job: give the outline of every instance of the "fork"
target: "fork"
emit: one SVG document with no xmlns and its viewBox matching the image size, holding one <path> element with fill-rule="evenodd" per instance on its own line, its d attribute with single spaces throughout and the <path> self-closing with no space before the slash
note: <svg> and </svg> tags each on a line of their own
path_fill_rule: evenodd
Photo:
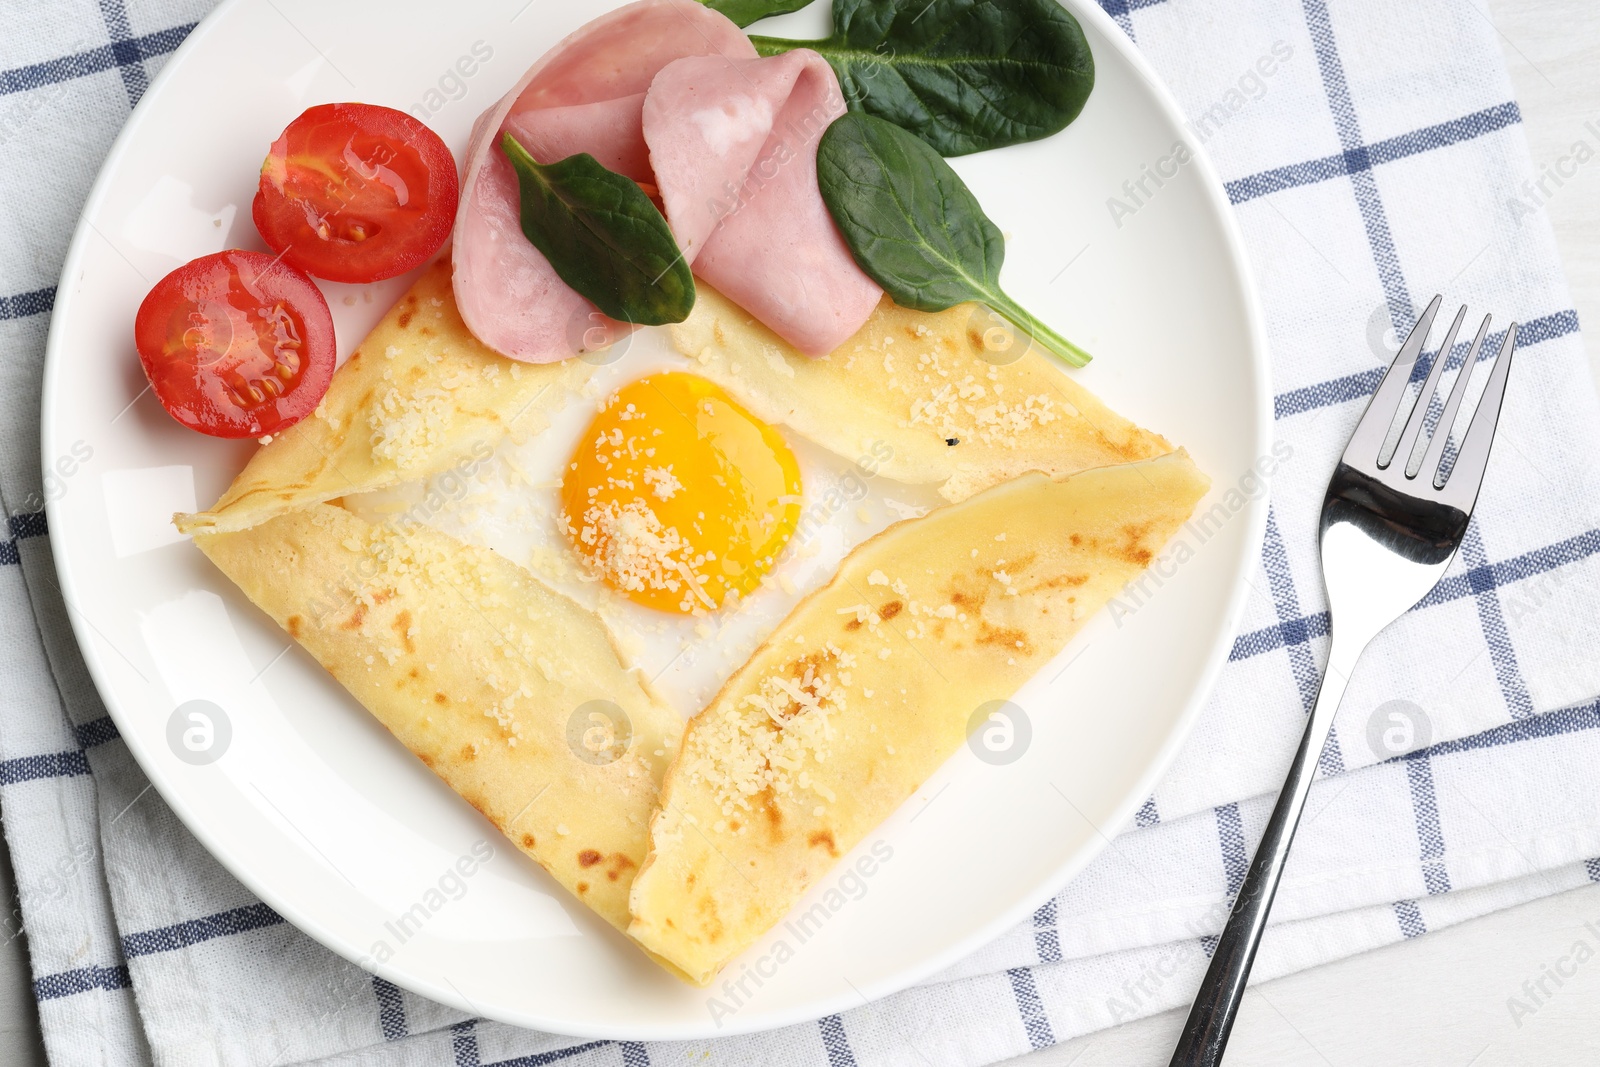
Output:
<svg viewBox="0 0 1600 1067">
<path fill-rule="evenodd" d="M 1352 436 L 1326 490 L 1320 521 L 1320 549 L 1330 611 L 1330 652 L 1322 685 L 1279 797 L 1230 914 L 1170 1062 L 1170 1067 L 1213 1067 L 1221 1061 L 1314 774 L 1315 767 L 1354 666 L 1371 639 L 1434 588 L 1462 543 L 1488 461 L 1514 351 L 1517 325 L 1510 325 L 1453 465 L 1442 466 L 1447 443 L 1491 320 L 1485 315 L 1420 460 L 1414 455 L 1437 388 L 1467 308 L 1459 309 L 1392 450 L 1385 447 L 1408 396 L 1413 371 L 1442 299 L 1435 295 L 1389 367 Z"/>
</svg>

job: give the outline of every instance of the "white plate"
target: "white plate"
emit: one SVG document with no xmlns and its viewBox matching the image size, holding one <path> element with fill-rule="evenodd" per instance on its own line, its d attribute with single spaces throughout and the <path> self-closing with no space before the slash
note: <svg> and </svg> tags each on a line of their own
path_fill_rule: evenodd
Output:
<svg viewBox="0 0 1600 1067">
<path fill-rule="evenodd" d="M 800 908 L 839 888 L 847 899 L 804 944 L 782 926 L 729 969 L 773 971 L 733 1013 L 714 1020 L 711 999 L 730 995 L 681 985 L 578 906 L 407 752 L 166 524 L 171 513 L 214 501 L 254 446 L 209 440 L 172 424 L 148 392 L 131 344 L 133 314 L 152 282 L 191 257 L 231 246 L 262 247 L 248 217 L 258 168 L 269 142 L 307 105 L 352 98 L 430 114 L 427 120 L 459 152 L 470 125 L 550 44 L 612 4 L 511 0 L 497 4 L 228 0 L 200 25 L 162 71 L 113 148 L 90 198 L 59 285 L 45 378 L 42 445 L 46 467 L 92 448 L 92 458 L 58 486 L 47 517 L 62 585 L 88 666 L 125 740 L 165 800 L 223 864 L 281 915 L 335 951 L 420 994 L 490 1018 L 560 1033 L 633 1039 L 701 1037 L 775 1027 L 845 1009 L 932 975 L 1017 922 L 1070 879 L 1131 816 L 1174 754 L 1228 651 L 1266 516 L 1261 492 L 1223 501 L 1271 445 L 1264 337 L 1233 220 L 1216 176 L 1202 158 L 1180 167 L 1119 227 L 1106 200 L 1172 155 L 1182 118 L 1146 64 L 1096 5 L 1073 0 L 1096 56 L 1098 83 L 1082 117 L 1053 139 L 953 161 L 1010 240 L 1004 281 L 1015 297 L 1098 357 L 1078 378 L 1119 411 L 1185 445 L 1214 480 L 1220 526 L 1180 533 L 1195 555 L 1153 583 L 1137 611 L 1102 616 L 1015 700 L 1031 717 L 1032 744 L 1018 762 L 994 768 L 964 750 L 861 846 L 893 853 L 869 878 L 840 885 L 837 871 Z M 166 737 L 175 707 L 197 697 L 223 706 L 233 733 L 226 754 L 207 766 L 181 761 Z M 369 287 L 325 285 L 345 354 L 409 282 L 401 278 Z M 481 840 L 496 854 L 402 943 L 391 926 Z M 820 36 L 827 13 L 810 9 L 776 23 L 789 36 Z M 777 938 L 788 939 L 795 958 L 773 968 Z M 378 941 L 395 952 L 384 964 L 370 963 Z"/>
</svg>

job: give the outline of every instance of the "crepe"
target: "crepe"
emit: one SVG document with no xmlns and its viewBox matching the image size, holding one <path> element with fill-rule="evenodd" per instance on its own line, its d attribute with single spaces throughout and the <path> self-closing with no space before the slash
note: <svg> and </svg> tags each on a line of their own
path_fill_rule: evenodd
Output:
<svg viewBox="0 0 1600 1067">
<path fill-rule="evenodd" d="M 629 886 L 646 853 L 648 820 L 682 728 L 682 718 L 653 695 L 637 672 L 624 668 L 600 620 L 494 552 L 465 544 L 425 527 L 375 526 L 336 506 L 317 503 L 240 532 L 200 534 L 194 541 L 213 563 L 311 654 L 412 752 L 573 894 L 618 928 L 627 928 Z"/>
<path fill-rule="evenodd" d="M 1013 359 L 988 347 L 1011 335 L 997 330 L 990 314 L 970 303 L 932 314 L 902 308 L 885 299 L 857 333 L 829 355 L 816 359 L 801 354 L 715 290 L 701 283 L 690 318 L 670 328 L 674 347 L 691 360 L 693 371 L 715 381 L 764 421 L 784 425 L 846 459 L 889 454 L 876 468 L 880 475 L 903 483 L 935 485 L 946 499 L 956 501 L 1033 469 L 1060 476 L 1091 468 L 1148 459 L 1173 451 L 1171 443 L 1112 411 L 1061 371 L 1054 358 L 1035 348 Z"/>
<path fill-rule="evenodd" d="M 462 322 L 452 293 L 449 262 L 442 258 L 425 271 L 335 374 L 329 390 L 314 414 L 283 432 L 255 454 L 221 499 L 209 511 L 174 518 L 182 532 L 243 530 L 291 510 L 436 474 L 456 465 L 466 469 L 489 458 L 496 444 L 508 434 L 519 440 L 546 428 L 550 416 L 591 373 L 592 367 L 578 360 L 539 366 L 512 364 L 477 341 Z"/>
<path fill-rule="evenodd" d="M 936 486 L 953 504 L 893 528 L 851 552 L 830 584 L 803 602 L 688 729 L 684 758 L 669 770 L 684 724 L 620 658 L 602 619 L 502 557 L 427 527 L 428 505 L 377 525 L 330 501 L 488 462 L 501 439 L 539 433 L 591 371 L 583 362 L 517 366 L 478 343 L 460 321 L 445 263 L 430 267 L 338 372 L 317 414 L 265 444 L 211 511 L 175 517 L 206 555 L 440 777 L 568 889 L 676 974 L 701 982 L 770 926 L 834 861 L 904 800 L 961 742 L 968 716 L 981 701 L 1012 695 L 1113 592 L 1145 566 L 1206 488 L 1186 454 L 1106 408 L 1038 353 L 991 365 L 969 308 L 928 316 L 883 303 L 852 341 L 822 360 L 802 357 L 705 285 L 692 318 L 673 329 L 674 344 L 753 412 L 852 459 L 868 454 L 886 478 Z"/>
<path fill-rule="evenodd" d="M 702 984 L 779 920 L 827 870 L 906 800 L 964 741 L 974 712 L 988 701 L 1008 698 L 1052 658 L 1088 618 L 1144 568 L 1189 515 L 1210 484 L 1181 450 L 1154 460 L 1093 470 L 1059 480 L 1034 471 L 886 531 L 850 553 L 831 582 L 802 602 L 687 728 L 678 760 L 668 772 L 652 827 L 650 855 L 632 887 L 630 936 Z"/>
</svg>

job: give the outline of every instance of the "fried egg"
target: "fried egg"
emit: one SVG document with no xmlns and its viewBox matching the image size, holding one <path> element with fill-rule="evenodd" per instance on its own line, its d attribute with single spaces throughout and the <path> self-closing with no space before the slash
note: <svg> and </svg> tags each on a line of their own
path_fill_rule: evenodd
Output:
<svg viewBox="0 0 1600 1067">
<path fill-rule="evenodd" d="M 768 571 L 796 528 L 802 496 L 798 460 L 777 431 L 750 414 L 718 386 L 691 373 L 671 372 L 634 380 L 612 394 L 586 430 L 562 479 L 560 519 L 575 551 L 607 585 L 645 607 L 698 615 L 719 609 L 729 597 L 750 593 Z"/>
<path fill-rule="evenodd" d="M 883 475 L 887 444 L 849 460 L 753 414 L 672 347 L 667 329 L 645 328 L 603 353 L 583 389 L 571 392 L 545 429 L 523 441 L 503 440 L 497 449 L 423 481 L 343 499 L 345 506 L 373 522 L 404 515 L 516 562 L 603 619 L 627 664 L 638 668 L 671 705 L 689 716 L 701 708 L 807 593 L 828 581 L 850 549 L 898 520 L 918 516 L 943 502 L 934 487 L 895 483 Z"/>
</svg>

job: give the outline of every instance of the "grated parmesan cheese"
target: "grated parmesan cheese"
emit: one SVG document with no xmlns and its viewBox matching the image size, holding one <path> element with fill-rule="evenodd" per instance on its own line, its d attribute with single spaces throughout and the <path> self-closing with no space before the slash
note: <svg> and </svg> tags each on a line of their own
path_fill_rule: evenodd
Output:
<svg viewBox="0 0 1600 1067">
<path fill-rule="evenodd" d="M 808 790 L 827 802 L 836 799 L 830 789 L 813 779 L 809 766 L 826 763 L 835 734 L 834 717 L 846 709 L 843 689 L 829 668 L 840 659 L 837 651 L 828 651 L 791 663 L 787 669 L 765 676 L 739 703 L 727 705 L 702 720 L 679 766 L 690 780 L 709 785 L 724 818 L 757 810 L 758 805 Z M 741 819 L 737 834 L 745 834 L 747 822 Z M 727 833 L 727 826 L 720 820 L 717 827 Z"/>
</svg>

